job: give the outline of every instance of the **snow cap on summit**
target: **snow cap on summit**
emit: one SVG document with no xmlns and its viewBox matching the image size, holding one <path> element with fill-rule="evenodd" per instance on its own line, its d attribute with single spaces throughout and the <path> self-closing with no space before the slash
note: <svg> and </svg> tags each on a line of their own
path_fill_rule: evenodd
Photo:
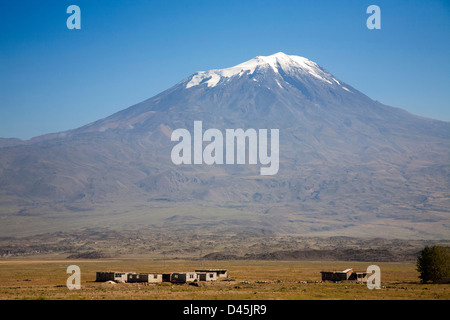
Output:
<svg viewBox="0 0 450 320">
<path fill-rule="evenodd" d="M 272 69 L 275 73 L 279 73 L 281 71 L 286 74 L 305 73 L 330 84 L 335 83 L 339 85 L 343 88 L 348 91 L 339 81 L 328 72 L 312 61 L 304 57 L 293 55 L 288 55 L 282 52 L 279 52 L 272 55 L 266 56 L 259 56 L 230 68 L 220 69 L 215 69 L 207 71 L 200 71 L 193 75 L 190 81 L 186 84 L 186 88 L 188 88 L 202 84 L 205 84 L 209 87 L 215 87 L 222 79 L 237 76 L 239 77 L 247 73 L 252 74 L 257 70 Z"/>
</svg>

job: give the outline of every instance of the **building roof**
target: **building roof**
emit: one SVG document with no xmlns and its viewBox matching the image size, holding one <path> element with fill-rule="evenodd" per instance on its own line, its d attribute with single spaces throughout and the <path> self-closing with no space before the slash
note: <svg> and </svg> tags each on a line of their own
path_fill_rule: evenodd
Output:
<svg viewBox="0 0 450 320">
<path fill-rule="evenodd" d="M 197 269 L 194 271 L 201 272 L 216 272 L 220 271 L 223 272 L 225 271 L 226 273 L 227 269 Z"/>
<path fill-rule="evenodd" d="M 321 273 L 335 273 L 339 274 L 344 273 L 344 274 L 352 272 L 354 272 L 352 268 L 347 268 L 349 269 L 346 269 L 342 271 L 321 271 Z"/>
</svg>

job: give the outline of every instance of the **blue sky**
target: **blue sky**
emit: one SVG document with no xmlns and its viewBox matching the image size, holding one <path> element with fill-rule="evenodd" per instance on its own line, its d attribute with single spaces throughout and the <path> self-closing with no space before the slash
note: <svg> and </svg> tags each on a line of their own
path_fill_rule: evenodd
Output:
<svg viewBox="0 0 450 320">
<path fill-rule="evenodd" d="M 287 54 L 304 56 L 318 63 L 338 78 L 380 102 L 407 110 L 415 114 L 450 122 L 450 1 L 387 1 L 373 0 L 263 1 L 235 0 L 219 1 L 123 1 L 101 0 L 41 1 L 1 0 L 0 6 L 0 137 L 15 137 L 26 139 L 42 134 L 72 129 L 107 116 L 148 98 L 170 87 L 196 71 L 230 67 L 260 55 L 268 55 L 281 51 Z M 67 6 L 75 4 L 81 8 L 81 30 L 70 30 L 66 28 Z M 381 8 L 381 30 L 368 30 L 366 8 L 373 3 Z"/>
</svg>

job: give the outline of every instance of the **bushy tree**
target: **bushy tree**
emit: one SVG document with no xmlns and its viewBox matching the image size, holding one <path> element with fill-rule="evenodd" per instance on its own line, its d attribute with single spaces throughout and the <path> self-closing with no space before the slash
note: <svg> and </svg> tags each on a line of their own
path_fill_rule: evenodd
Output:
<svg viewBox="0 0 450 320">
<path fill-rule="evenodd" d="M 419 277 L 424 284 L 429 281 L 436 282 L 442 279 L 450 276 L 450 247 L 436 246 L 430 247 L 426 246 L 421 252 L 417 260 L 417 270 L 420 274 Z"/>
</svg>

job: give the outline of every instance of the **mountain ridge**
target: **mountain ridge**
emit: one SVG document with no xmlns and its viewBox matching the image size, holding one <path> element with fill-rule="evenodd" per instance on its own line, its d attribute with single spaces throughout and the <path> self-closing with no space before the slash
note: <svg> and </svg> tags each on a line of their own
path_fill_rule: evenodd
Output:
<svg viewBox="0 0 450 320">
<path fill-rule="evenodd" d="M 450 123 L 415 116 L 401 109 L 387 106 L 375 101 L 331 75 L 323 78 L 297 67 L 296 58 L 279 53 L 259 59 L 270 67 L 259 68 L 253 59 L 231 68 L 212 70 L 227 70 L 219 80 L 204 72 L 194 73 L 161 93 L 112 115 L 73 130 L 36 137 L 30 140 L 0 148 L 0 205 L 3 209 L 4 232 L 21 222 L 32 228 L 41 221 L 60 221 L 63 228 L 78 217 L 88 226 L 95 220 L 99 225 L 113 216 L 145 224 L 163 223 L 164 213 L 179 214 L 187 207 L 193 207 L 186 215 L 203 217 L 195 220 L 195 229 L 207 226 L 211 230 L 238 229 L 244 226 L 284 233 L 359 235 L 363 225 L 369 233 L 387 233 L 381 227 L 407 237 L 432 237 L 444 238 L 448 235 L 450 199 Z M 261 178 L 256 166 L 174 165 L 170 159 L 170 152 L 175 143 L 170 140 L 171 132 L 179 127 L 191 130 L 195 120 L 202 120 L 204 128 L 280 129 L 280 170 L 275 177 Z M 242 212 L 245 220 L 234 221 L 237 212 Z M 203 209 L 212 215 L 205 217 L 200 214 Z M 249 67 L 241 73 L 242 65 Z"/>
</svg>

